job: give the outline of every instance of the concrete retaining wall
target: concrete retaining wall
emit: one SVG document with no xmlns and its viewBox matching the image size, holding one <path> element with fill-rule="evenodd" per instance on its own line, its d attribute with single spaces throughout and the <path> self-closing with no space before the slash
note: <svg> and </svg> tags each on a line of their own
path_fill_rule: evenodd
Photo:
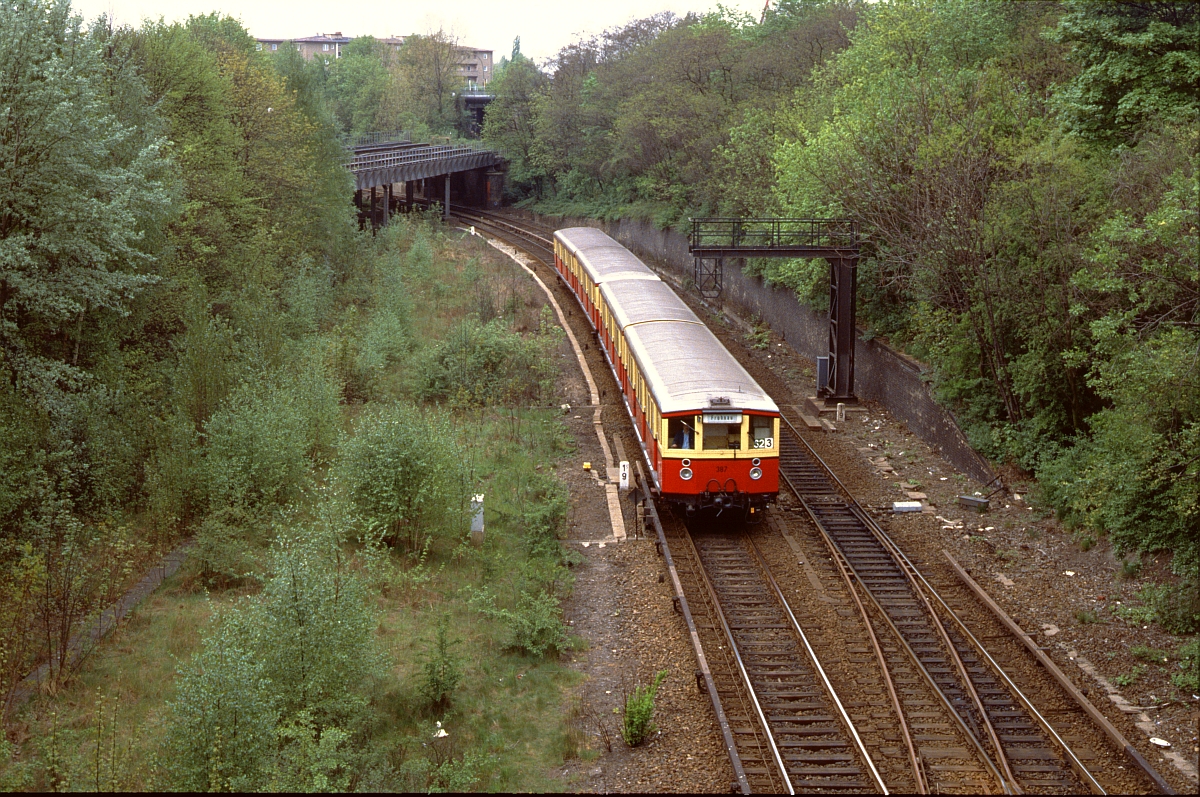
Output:
<svg viewBox="0 0 1200 797">
<path fill-rule="evenodd" d="M 934 400 L 922 375 L 922 364 L 878 342 L 859 340 L 855 344 L 855 393 L 861 398 L 879 402 L 958 469 L 984 484 L 996 476 L 987 462 L 971 448 L 952 415 Z M 828 354 L 828 316 L 800 303 L 791 290 L 766 284 L 761 278 L 744 274 L 741 268 L 727 260 L 722 301 L 740 316 L 759 318 L 787 341 L 797 352 L 811 359 Z M 600 228 L 652 265 L 682 277 L 692 275 L 693 261 L 688 252 L 686 236 L 673 230 L 660 230 L 648 221 L 626 220 L 609 223 L 586 218 L 529 216 L 554 227 L 587 226 Z"/>
</svg>

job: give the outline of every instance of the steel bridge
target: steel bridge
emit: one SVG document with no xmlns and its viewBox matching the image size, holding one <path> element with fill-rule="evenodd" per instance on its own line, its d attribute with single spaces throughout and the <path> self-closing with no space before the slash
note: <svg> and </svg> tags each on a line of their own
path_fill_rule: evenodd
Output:
<svg viewBox="0 0 1200 797">
<path fill-rule="evenodd" d="M 447 214 L 453 193 L 458 204 L 499 207 L 507 163 L 504 153 L 473 143 L 416 143 L 403 139 L 402 134 L 370 133 L 346 145 L 353 154 L 346 166 L 355 177 L 355 202 L 375 227 L 385 224 L 393 209 L 410 210 L 419 192 L 423 202 L 439 201 Z M 403 184 L 403 201 L 395 196 L 396 186 Z"/>
</svg>

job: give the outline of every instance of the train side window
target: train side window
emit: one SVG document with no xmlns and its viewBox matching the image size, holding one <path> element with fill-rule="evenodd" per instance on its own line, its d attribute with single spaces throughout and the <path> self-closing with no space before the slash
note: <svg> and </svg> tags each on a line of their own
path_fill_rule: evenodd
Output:
<svg viewBox="0 0 1200 797">
<path fill-rule="evenodd" d="M 695 437 L 696 437 L 693 418 L 668 418 L 668 449 L 695 449 Z"/>
<path fill-rule="evenodd" d="M 774 447 L 774 419 L 766 416 L 750 416 L 751 424 L 751 438 L 750 445 L 752 449 L 770 449 Z"/>
<path fill-rule="evenodd" d="M 739 450 L 741 443 L 741 424 L 703 423 L 703 450 Z"/>
</svg>

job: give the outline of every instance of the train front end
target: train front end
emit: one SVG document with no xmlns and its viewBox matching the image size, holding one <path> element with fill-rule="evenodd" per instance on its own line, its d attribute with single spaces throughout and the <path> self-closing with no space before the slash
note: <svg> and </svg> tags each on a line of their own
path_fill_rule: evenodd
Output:
<svg viewBox="0 0 1200 797">
<path fill-rule="evenodd" d="M 719 515 L 729 513 L 755 519 L 777 498 L 779 487 L 779 412 L 774 406 L 739 407 L 727 397 L 714 397 L 705 408 L 665 416 L 659 471 L 662 497 L 682 508 L 688 516 L 700 513 Z"/>
</svg>

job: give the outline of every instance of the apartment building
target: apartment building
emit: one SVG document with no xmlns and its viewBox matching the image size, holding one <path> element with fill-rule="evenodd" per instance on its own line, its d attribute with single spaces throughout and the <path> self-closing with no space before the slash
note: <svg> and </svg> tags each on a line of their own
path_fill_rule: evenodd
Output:
<svg viewBox="0 0 1200 797">
<path fill-rule="evenodd" d="M 307 61 L 319 56 L 329 59 L 336 59 L 341 57 L 341 48 L 351 41 L 350 37 L 344 36 L 340 31 L 332 34 L 321 34 L 309 37 L 290 39 L 257 38 L 257 49 L 263 51 L 276 51 L 289 43 L 295 46 Z"/>
<path fill-rule="evenodd" d="M 333 60 L 341 57 L 341 50 L 351 39 L 340 32 L 294 39 L 257 38 L 257 48 L 262 51 L 276 51 L 291 42 L 307 61 L 319 56 Z M 470 88 L 483 88 L 491 81 L 494 68 L 494 58 L 493 51 L 461 46 L 458 48 L 459 62 L 459 71 Z M 378 40 L 398 51 L 402 46 L 406 37 L 389 36 Z"/>
</svg>

